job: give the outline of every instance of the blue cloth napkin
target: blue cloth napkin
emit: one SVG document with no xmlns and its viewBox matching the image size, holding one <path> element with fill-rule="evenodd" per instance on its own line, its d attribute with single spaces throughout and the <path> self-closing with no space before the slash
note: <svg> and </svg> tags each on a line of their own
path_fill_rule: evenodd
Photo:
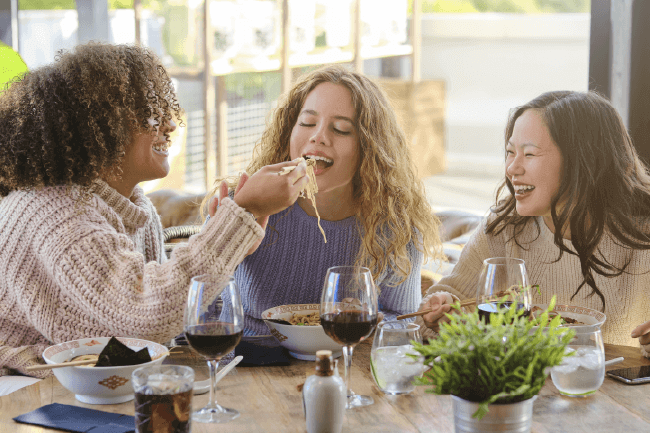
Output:
<svg viewBox="0 0 650 433">
<path fill-rule="evenodd" d="M 31 412 L 12 418 L 17 422 L 42 426 L 72 432 L 87 433 L 130 433 L 135 431 L 135 421 L 133 416 L 105 412 L 97 410 L 68 405 L 54 403 L 43 406 Z"/>
<path fill-rule="evenodd" d="M 285 366 L 290 364 L 290 357 L 288 351 L 280 345 L 278 341 L 274 336 L 267 335 L 261 336 L 244 336 L 233 352 L 229 353 L 222 358 L 220 365 L 225 365 L 235 357 L 241 355 L 243 359 L 239 366 L 245 367 L 250 366 L 266 366 L 270 365 L 277 366 Z M 175 345 L 187 345 L 188 343 L 183 333 L 175 338 Z"/>
<path fill-rule="evenodd" d="M 281 347 L 277 339 L 271 336 L 251 336 L 249 337 L 244 337 L 236 347 L 234 351 L 235 356 L 243 355 L 243 361 L 238 365 L 243 367 L 252 366 L 273 365 L 278 366 L 289 365 L 290 361 L 288 352 L 285 348 Z"/>
</svg>

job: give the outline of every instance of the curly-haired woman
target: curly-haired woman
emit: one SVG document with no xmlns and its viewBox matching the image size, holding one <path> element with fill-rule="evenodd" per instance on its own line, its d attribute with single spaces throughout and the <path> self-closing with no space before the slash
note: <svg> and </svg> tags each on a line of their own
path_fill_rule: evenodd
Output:
<svg viewBox="0 0 650 433">
<path fill-rule="evenodd" d="M 90 336 L 130 336 L 163 342 L 182 332 L 183 311 L 190 277 L 209 272 L 230 276 L 249 250 L 254 250 L 265 232 L 248 213 L 261 217 L 279 212 L 293 203 L 308 180 L 304 162 L 288 176 L 279 177 L 274 174 L 283 167 L 297 164 L 290 162 L 263 168 L 247 180 L 233 199 L 224 199 L 200 233 L 175 249 L 169 261 L 164 254 L 161 220 L 137 183 L 166 176 L 169 170 L 168 156 L 169 136 L 181 114 L 170 78 L 154 54 L 148 49 L 133 46 L 90 43 L 58 56 L 56 62 L 28 73 L 0 93 L 0 215 L 0 375 L 18 371 L 37 362 L 44 348 L 50 344 Z"/>
<path fill-rule="evenodd" d="M 426 199 L 423 186 L 414 174 L 406 140 L 397 122 L 394 112 L 382 90 L 371 79 L 338 66 L 329 66 L 304 75 L 281 100 L 254 152 L 254 158 L 247 171 L 252 174 L 264 166 L 303 157 L 316 159 L 315 174 L 318 190 L 314 200 L 327 240 L 326 244 L 317 225 L 316 211 L 308 198 L 301 198 L 287 210 L 271 216 L 265 239 L 255 253 L 247 257 L 237 269 L 235 277 L 241 289 L 246 319 L 245 335 L 266 334 L 268 330 L 260 317 L 264 310 L 278 305 L 300 303 L 319 303 L 326 270 L 333 266 L 359 264 L 369 268 L 380 291 L 379 305 L 386 318 L 416 310 L 421 300 L 421 267 L 424 256 L 434 256 L 440 247 L 436 220 Z"/>
<path fill-rule="evenodd" d="M 650 298 L 647 294 L 650 278 L 650 180 L 647 168 L 640 160 L 620 116 L 607 100 L 595 93 L 559 91 L 543 94 L 513 111 L 506 127 L 505 153 L 506 171 L 497 198 L 504 192 L 505 198 L 498 202 L 464 248 L 459 261 L 450 275 L 431 287 L 422 307 L 435 309 L 423 317 L 425 325 L 435 330 L 439 320 L 449 320 L 441 314 L 449 311 L 454 295 L 461 299 L 474 298 L 483 260 L 490 257 L 516 257 L 525 261 L 530 283 L 540 285 L 540 294 L 534 293 L 534 301 L 544 305 L 556 294 L 558 304 L 574 305 L 605 311 L 607 318 L 602 328 L 605 343 L 633 345 L 638 337 L 642 346 L 650 343 L 647 326 L 638 326 L 650 319 Z M 643 352 L 647 357 L 650 346 L 644 346 Z"/>
</svg>

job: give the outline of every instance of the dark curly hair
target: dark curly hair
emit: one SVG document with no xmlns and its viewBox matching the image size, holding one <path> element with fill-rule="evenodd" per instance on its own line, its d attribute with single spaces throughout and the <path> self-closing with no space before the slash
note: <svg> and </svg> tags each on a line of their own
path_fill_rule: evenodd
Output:
<svg viewBox="0 0 650 433">
<path fill-rule="evenodd" d="M 563 253 L 577 255 L 580 259 L 583 281 L 574 294 L 572 299 L 587 285 L 591 287 L 590 296 L 597 295 L 605 306 L 605 298 L 595 283 L 593 272 L 608 277 L 615 277 L 624 273 L 631 260 L 631 255 L 623 266 L 616 266 L 598 256 L 598 247 L 605 233 L 609 232 L 617 244 L 631 249 L 645 250 L 650 249 L 650 235 L 639 229 L 639 220 L 650 216 L 650 178 L 647 168 L 640 159 L 622 120 L 614 107 L 603 97 L 594 92 L 557 91 L 545 93 L 511 112 L 505 132 L 505 145 L 511 138 L 516 120 L 527 110 L 536 110 L 542 117 L 554 142 L 560 150 L 563 160 L 563 169 L 560 189 L 551 202 L 551 217 L 555 227 L 569 227 L 575 253 L 564 244 L 562 230 L 555 230 L 554 242 L 559 248 L 559 261 Z M 506 190 L 510 193 L 492 209 L 498 216 L 487 226 L 486 233 L 498 234 L 509 225 L 514 226 L 514 240 L 519 245 L 517 237 L 531 221 L 537 221 L 532 217 L 519 215 L 516 210 L 515 191 L 507 175 L 497 192 L 497 200 Z"/>
<path fill-rule="evenodd" d="M 155 134 L 147 120 L 153 117 L 158 123 L 175 118 L 180 122 L 182 111 L 176 99 L 172 82 L 157 56 L 147 48 L 130 45 L 115 45 L 91 42 L 77 47 L 71 52 L 59 51 L 53 64 L 30 71 L 0 89 L 0 198 L 14 190 L 53 186 L 66 186 L 79 185 L 86 193 L 95 180 L 109 176 L 119 176 L 121 161 L 134 133 L 147 131 Z"/>
</svg>

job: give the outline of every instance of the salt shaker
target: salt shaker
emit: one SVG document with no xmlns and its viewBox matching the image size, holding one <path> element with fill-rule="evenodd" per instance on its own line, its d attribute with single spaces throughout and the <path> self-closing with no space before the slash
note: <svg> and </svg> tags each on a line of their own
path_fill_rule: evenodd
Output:
<svg viewBox="0 0 650 433">
<path fill-rule="evenodd" d="M 346 388 L 343 379 L 336 372 L 331 350 L 318 350 L 316 354 L 315 374 L 308 377 L 303 387 L 303 402 L 307 428 L 307 433 L 340 433 L 342 429 L 347 396 Z"/>
</svg>

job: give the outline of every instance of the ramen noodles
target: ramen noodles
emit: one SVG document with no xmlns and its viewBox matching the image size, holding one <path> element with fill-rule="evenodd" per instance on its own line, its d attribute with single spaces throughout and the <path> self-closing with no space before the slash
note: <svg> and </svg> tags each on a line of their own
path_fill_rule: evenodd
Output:
<svg viewBox="0 0 650 433">
<path fill-rule="evenodd" d="M 316 165 L 316 160 L 312 159 L 306 159 L 307 169 L 307 174 L 309 181 L 301 193 L 302 196 L 306 196 L 311 202 L 313 206 L 316 213 L 318 227 L 324 239 L 324 242 L 327 243 L 326 235 L 320 223 L 320 216 L 317 209 L 315 199 L 315 195 L 318 191 L 318 187 L 316 182 L 314 170 L 314 166 Z M 278 173 L 282 175 L 289 173 L 295 169 L 295 165 L 291 167 L 285 167 Z"/>
<path fill-rule="evenodd" d="M 300 313 L 294 313 L 288 321 L 293 325 L 304 326 L 320 326 L 320 317 L 318 311 L 306 314 Z"/>
</svg>

